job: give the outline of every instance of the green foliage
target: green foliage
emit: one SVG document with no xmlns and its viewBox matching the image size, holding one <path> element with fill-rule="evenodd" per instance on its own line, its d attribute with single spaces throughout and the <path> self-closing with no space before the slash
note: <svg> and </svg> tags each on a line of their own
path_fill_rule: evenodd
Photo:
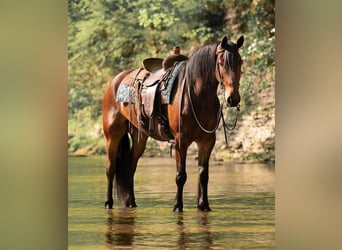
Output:
<svg viewBox="0 0 342 250">
<path fill-rule="evenodd" d="M 204 43 L 219 41 L 224 35 L 228 35 L 230 39 L 236 40 L 242 33 L 245 37 L 245 43 L 241 52 L 244 62 L 243 70 L 244 74 L 241 81 L 242 96 L 247 109 L 249 97 L 253 94 L 250 90 L 251 82 L 269 68 L 274 66 L 275 49 L 274 6 L 274 0 L 227 0 L 223 1 L 209 0 L 177 0 L 173 1 L 159 0 L 152 1 L 138 0 L 102 0 L 98 1 L 82 0 L 68 0 L 68 43 L 69 99 L 68 103 L 69 113 L 69 139 L 69 151 L 75 152 L 80 148 L 98 143 L 95 139 L 87 139 L 86 135 L 96 123 L 101 124 L 101 108 L 102 96 L 109 81 L 118 73 L 126 69 L 139 67 L 143 58 L 153 56 L 165 56 L 174 45 L 181 45 L 182 53 L 190 55 L 193 49 Z"/>
<path fill-rule="evenodd" d="M 229 18 L 228 33 L 229 31 L 238 35 L 243 34 L 245 35 L 245 42 L 241 52 L 242 57 L 244 61 L 243 65 L 240 91 L 242 98 L 243 113 L 245 114 L 250 112 L 254 108 L 252 99 L 259 91 L 268 87 L 274 82 L 275 52 L 275 0 L 226 0 L 225 3 L 228 8 L 227 17 Z"/>
<path fill-rule="evenodd" d="M 83 155 L 91 153 L 92 154 L 105 154 L 105 142 L 102 135 L 102 123 L 100 118 L 97 120 L 87 120 L 83 121 L 79 119 L 69 119 L 68 130 L 68 152 L 71 154 Z"/>
</svg>

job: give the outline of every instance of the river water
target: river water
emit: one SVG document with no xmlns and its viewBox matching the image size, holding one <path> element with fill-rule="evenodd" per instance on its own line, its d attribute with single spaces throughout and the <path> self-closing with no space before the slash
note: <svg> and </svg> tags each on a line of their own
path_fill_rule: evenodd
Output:
<svg viewBox="0 0 342 250">
<path fill-rule="evenodd" d="M 196 210 L 196 199 L 198 171 L 196 161 L 188 159 L 187 164 L 188 178 L 184 188 L 184 213 L 176 213 L 172 211 L 176 189 L 175 178 L 176 170 L 174 158 L 142 158 L 139 162 L 135 177 L 135 194 L 138 208 L 121 208 L 115 202 L 113 210 L 105 210 L 103 207 L 106 196 L 105 156 L 98 157 L 69 157 L 68 184 L 68 241 L 69 249 L 207 249 L 275 249 L 275 176 L 274 165 L 254 164 L 236 164 L 224 162 L 210 162 L 209 187 L 209 202 L 213 211 L 208 213 L 200 212 Z"/>
</svg>

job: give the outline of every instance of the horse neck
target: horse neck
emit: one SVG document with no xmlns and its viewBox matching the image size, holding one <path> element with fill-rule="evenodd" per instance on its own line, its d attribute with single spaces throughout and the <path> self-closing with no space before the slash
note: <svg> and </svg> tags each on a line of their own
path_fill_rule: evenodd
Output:
<svg viewBox="0 0 342 250">
<path fill-rule="evenodd" d="M 195 82 L 193 85 L 193 92 L 195 92 L 199 99 L 200 98 L 204 98 L 204 96 L 207 100 L 210 99 L 210 100 L 217 99 L 217 92 L 218 82 L 215 80 L 208 82 L 207 80 L 205 83 L 203 79 L 200 79 L 196 81 Z"/>
<path fill-rule="evenodd" d="M 218 96 L 217 95 L 218 82 L 215 77 L 214 74 L 212 77 L 204 78 L 203 77 L 189 78 L 190 81 L 188 83 L 192 98 L 194 101 L 200 103 L 205 106 L 210 106 L 217 105 Z"/>
<path fill-rule="evenodd" d="M 192 103 L 197 114 L 201 114 L 202 118 L 206 116 L 211 116 L 218 112 L 220 104 L 217 94 L 218 80 L 217 82 L 215 71 L 216 73 L 216 44 L 209 45 L 205 45 L 197 51 L 191 56 L 186 64 L 185 70 L 186 88 L 188 93 L 190 92 L 191 99 L 191 103 Z M 185 98 L 189 98 L 189 96 Z"/>
<path fill-rule="evenodd" d="M 186 80 L 195 98 L 199 99 L 201 102 L 205 102 L 209 105 L 215 103 L 215 100 L 217 100 L 217 92 L 218 82 L 216 78 L 216 44 L 212 44 L 204 46 L 192 55 L 189 60 L 186 66 Z"/>
<path fill-rule="evenodd" d="M 219 109 L 220 104 L 219 101 L 217 94 L 217 88 L 218 84 L 217 81 L 203 82 L 202 80 L 198 79 L 196 81 L 189 84 L 189 86 L 187 83 L 187 90 L 185 91 L 189 92 L 190 91 L 191 100 L 190 100 L 195 109 L 197 114 L 202 116 L 202 115 L 210 117 L 213 116 L 217 116 L 216 112 L 217 113 Z M 207 83 L 210 86 L 206 86 Z M 187 98 L 190 98 L 188 94 Z"/>
</svg>

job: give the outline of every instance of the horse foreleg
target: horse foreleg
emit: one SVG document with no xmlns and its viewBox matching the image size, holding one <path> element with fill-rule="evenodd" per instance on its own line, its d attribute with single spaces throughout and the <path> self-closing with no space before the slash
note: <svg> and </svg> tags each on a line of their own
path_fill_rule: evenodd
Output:
<svg viewBox="0 0 342 250">
<path fill-rule="evenodd" d="M 209 204 L 208 197 L 208 191 L 209 169 L 209 160 L 211 152 L 215 144 L 215 137 L 214 139 L 207 141 L 204 143 L 198 143 L 198 164 L 199 170 L 198 191 L 198 195 L 197 208 L 202 211 L 211 211 Z"/>
<path fill-rule="evenodd" d="M 176 153 L 176 165 L 177 169 L 176 180 L 177 189 L 174 206 L 173 211 L 176 212 L 183 212 L 183 188 L 185 183 L 187 179 L 186 166 L 186 155 L 188 144 L 187 146 L 179 147 L 179 143 L 177 141 L 175 149 Z"/>
</svg>

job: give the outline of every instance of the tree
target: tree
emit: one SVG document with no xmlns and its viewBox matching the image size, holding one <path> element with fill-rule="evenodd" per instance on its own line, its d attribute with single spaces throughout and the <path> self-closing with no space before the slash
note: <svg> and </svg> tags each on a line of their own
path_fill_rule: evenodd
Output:
<svg viewBox="0 0 342 250">
<path fill-rule="evenodd" d="M 242 34 L 245 34 L 245 44 L 241 52 L 245 62 L 243 67 L 248 69 L 247 75 L 242 78 L 242 89 L 250 83 L 252 75 L 259 75 L 265 70 L 274 66 L 275 47 L 274 10 L 274 0 L 227 0 L 223 1 L 211 0 L 177 0 L 173 1 L 161 0 L 150 1 L 140 0 L 101 0 L 97 1 L 85 0 L 68 0 L 68 43 L 69 99 L 68 103 L 69 113 L 69 121 L 80 124 L 99 122 L 101 118 L 101 108 L 102 96 L 109 81 L 117 74 L 125 69 L 140 67 L 143 59 L 152 56 L 164 57 L 174 45 L 180 45 L 184 54 L 190 55 L 194 48 L 206 43 L 219 41 L 224 35 L 228 35 L 232 41 Z M 250 94 L 245 90 L 245 95 Z"/>
</svg>

